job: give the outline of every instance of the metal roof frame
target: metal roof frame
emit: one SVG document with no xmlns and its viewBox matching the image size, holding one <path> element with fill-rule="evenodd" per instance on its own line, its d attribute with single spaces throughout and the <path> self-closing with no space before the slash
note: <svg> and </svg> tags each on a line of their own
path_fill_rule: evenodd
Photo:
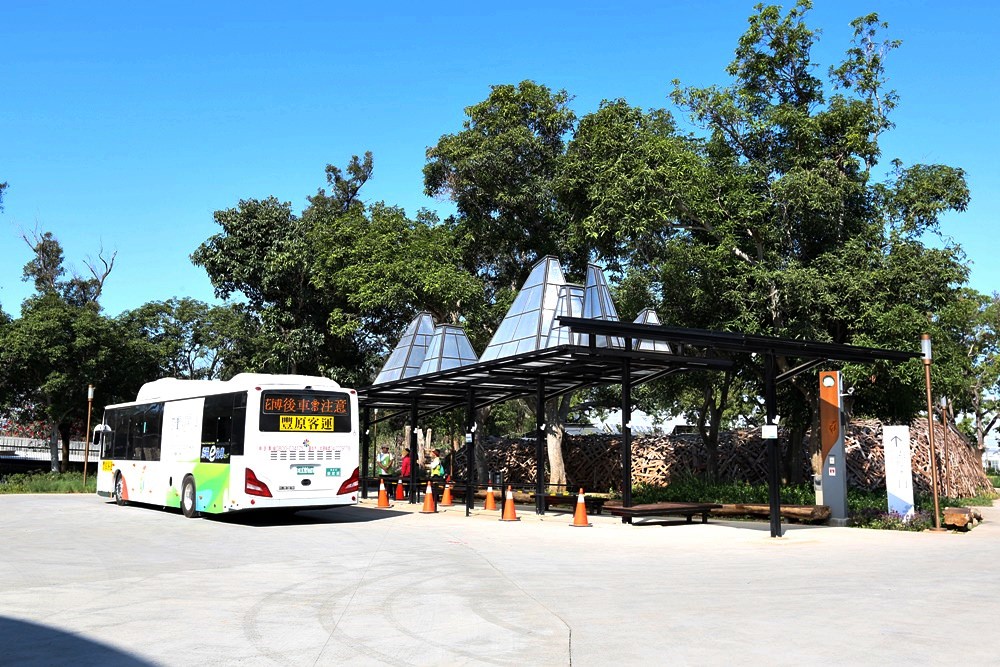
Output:
<svg viewBox="0 0 1000 667">
<path fill-rule="evenodd" d="M 767 425 L 777 424 L 777 384 L 829 361 L 872 363 L 878 361 L 901 363 L 920 357 L 920 353 L 729 332 L 564 316 L 556 318 L 560 324 L 590 343 L 586 345 L 561 345 L 366 387 L 357 390 L 364 413 L 366 439 L 369 424 L 409 412 L 409 423 L 415 425 L 420 417 L 419 406 L 424 406 L 424 416 L 465 405 L 468 425 L 467 440 L 470 444 L 475 430 L 475 409 L 514 398 L 536 396 L 536 453 L 538 472 L 536 483 L 537 512 L 542 513 L 544 454 L 544 404 L 547 399 L 578 389 L 605 384 L 622 385 L 622 440 L 623 506 L 631 506 L 631 387 L 676 372 L 696 370 L 724 370 L 732 367 L 734 360 L 712 356 L 719 353 L 750 355 L 752 362 L 760 361 Z M 771 537 L 781 536 L 777 439 L 767 439 Z M 702 357 L 639 350 L 642 341 L 666 341 L 676 351 L 701 348 Z M 777 357 L 800 359 L 799 365 L 779 375 L 777 371 Z M 604 336 L 624 339 L 624 349 L 598 346 L 596 340 Z M 392 412 L 372 421 L 370 409 L 385 408 Z M 411 475 L 410 500 L 416 503 L 415 466 Z M 467 513 L 472 509 L 473 485 L 467 484 Z M 470 455 L 468 476 L 471 480 L 473 462 Z M 411 435 L 411 452 L 415 451 L 415 435 Z"/>
</svg>

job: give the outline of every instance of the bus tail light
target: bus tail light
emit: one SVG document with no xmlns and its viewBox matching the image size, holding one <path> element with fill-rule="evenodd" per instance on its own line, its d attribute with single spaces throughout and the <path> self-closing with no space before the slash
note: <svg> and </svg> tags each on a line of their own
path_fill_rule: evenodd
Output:
<svg viewBox="0 0 1000 667">
<path fill-rule="evenodd" d="M 273 497 L 267 485 L 259 480 L 257 478 L 252 470 L 246 467 L 245 474 L 245 492 L 247 495 L 267 497 Z"/>
<path fill-rule="evenodd" d="M 357 492 L 359 488 L 359 468 L 356 468 L 349 479 L 344 482 L 337 494 L 344 494 Z"/>
</svg>

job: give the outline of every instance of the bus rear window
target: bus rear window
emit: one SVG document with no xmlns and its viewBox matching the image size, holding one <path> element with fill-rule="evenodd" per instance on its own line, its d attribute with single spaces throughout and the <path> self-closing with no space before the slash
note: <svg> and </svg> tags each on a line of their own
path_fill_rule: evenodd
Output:
<svg viewBox="0 0 1000 667">
<path fill-rule="evenodd" d="M 283 391 L 270 390 L 262 392 L 260 412 L 260 432 L 331 432 L 342 433 L 351 431 L 351 420 L 349 395 L 345 393 L 302 390 L 296 391 Z"/>
</svg>

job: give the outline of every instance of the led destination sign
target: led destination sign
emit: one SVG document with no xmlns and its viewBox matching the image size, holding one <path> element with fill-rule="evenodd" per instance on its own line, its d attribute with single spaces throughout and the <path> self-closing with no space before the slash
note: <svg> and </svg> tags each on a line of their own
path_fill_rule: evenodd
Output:
<svg viewBox="0 0 1000 667">
<path fill-rule="evenodd" d="M 350 410 L 350 400 L 346 393 L 303 390 L 301 391 L 264 391 L 260 402 L 260 430 L 272 432 L 323 432 L 334 433 L 351 432 Z"/>
</svg>

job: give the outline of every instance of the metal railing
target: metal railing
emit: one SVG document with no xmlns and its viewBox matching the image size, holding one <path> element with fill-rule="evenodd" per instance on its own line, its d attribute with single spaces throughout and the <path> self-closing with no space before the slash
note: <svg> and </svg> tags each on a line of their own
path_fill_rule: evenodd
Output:
<svg viewBox="0 0 1000 667">
<path fill-rule="evenodd" d="M 30 461 L 49 461 L 51 456 L 49 443 L 47 439 L 0 436 L 0 459 L 10 459 Z M 79 440 L 69 442 L 69 461 L 82 463 L 84 459 L 84 449 L 89 444 Z M 88 460 L 92 462 L 100 459 L 100 446 L 92 443 L 89 445 Z M 62 444 L 60 440 L 58 447 L 60 460 L 62 456 Z"/>
</svg>

